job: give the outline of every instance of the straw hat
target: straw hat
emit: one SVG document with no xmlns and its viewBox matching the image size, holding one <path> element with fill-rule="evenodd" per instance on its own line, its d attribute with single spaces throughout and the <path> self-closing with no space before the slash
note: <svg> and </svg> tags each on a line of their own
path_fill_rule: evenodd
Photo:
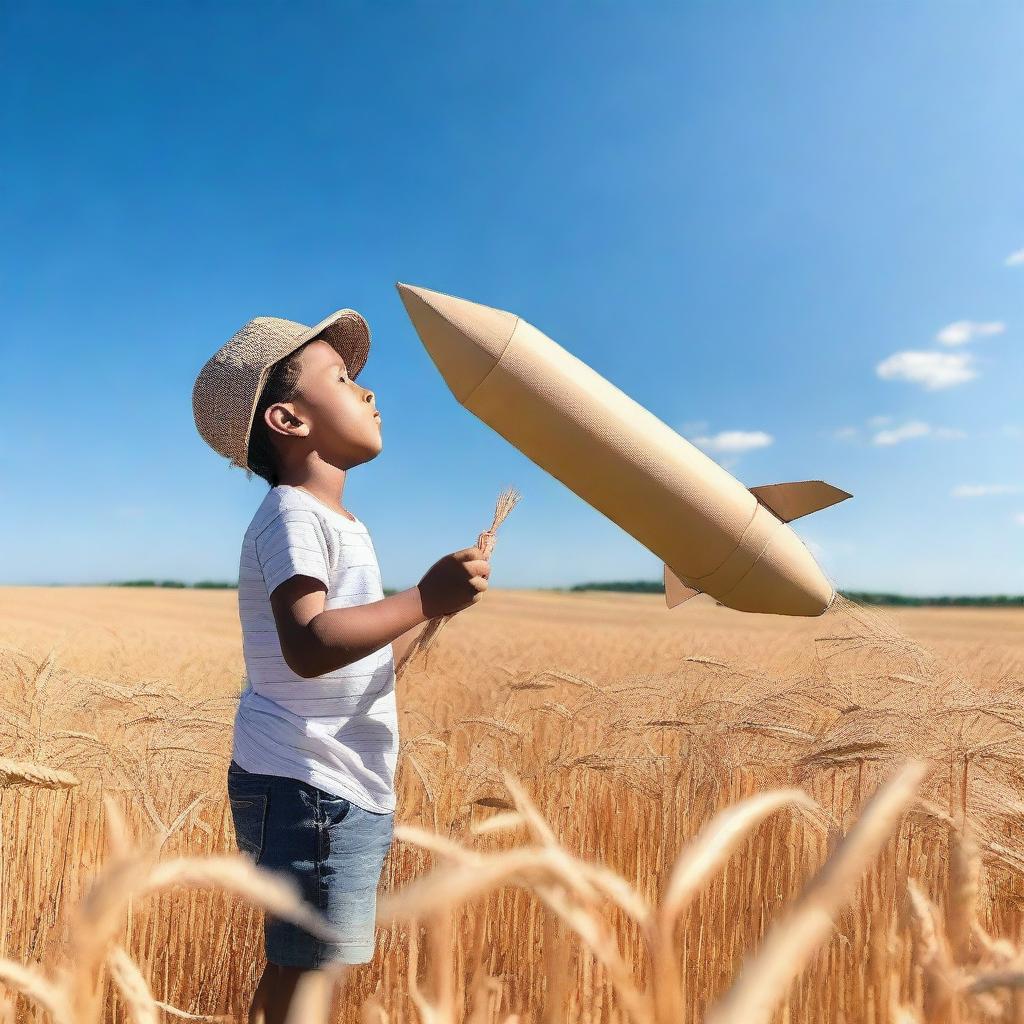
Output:
<svg viewBox="0 0 1024 1024">
<path fill-rule="evenodd" d="M 353 309 L 341 309 L 313 327 L 278 317 L 257 317 L 240 328 L 204 365 L 195 382 L 192 401 L 195 422 L 200 435 L 218 453 L 240 468 L 248 469 L 247 456 L 251 427 L 257 403 L 273 365 L 308 341 L 319 337 L 331 344 L 345 361 L 349 377 L 354 379 L 366 362 L 370 345 L 370 331 L 365 319 Z"/>
</svg>

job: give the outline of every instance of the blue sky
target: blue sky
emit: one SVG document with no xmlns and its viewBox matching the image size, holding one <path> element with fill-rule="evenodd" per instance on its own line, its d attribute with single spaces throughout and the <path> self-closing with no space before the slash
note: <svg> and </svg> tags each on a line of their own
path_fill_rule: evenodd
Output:
<svg viewBox="0 0 1024 1024">
<path fill-rule="evenodd" d="M 546 586 L 609 578 L 658 578 L 660 561 L 456 403 L 416 337 L 393 286 L 400 279 L 518 312 L 727 466 L 746 485 L 822 477 L 856 496 L 796 525 L 839 587 L 923 593 L 1024 592 L 1024 134 L 1018 129 L 1024 89 L 1024 8 L 1017 4 L 625 3 L 46 4 L 7 5 L 0 17 L 0 195 L 3 376 L 8 386 L 0 583 L 84 583 L 126 578 L 236 579 L 240 537 L 266 490 L 208 449 L 191 420 L 191 386 L 203 362 L 249 317 L 274 314 L 312 324 L 342 305 L 361 310 L 371 325 L 374 347 L 363 375 L 384 414 L 384 451 L 349 476 L 343 500 L 370 526 L 386 586 L 409 587 L 443 553 L 474 543 L 504 485 L 523 492 L 493 556 L 492 586 Z"/>
</svg>

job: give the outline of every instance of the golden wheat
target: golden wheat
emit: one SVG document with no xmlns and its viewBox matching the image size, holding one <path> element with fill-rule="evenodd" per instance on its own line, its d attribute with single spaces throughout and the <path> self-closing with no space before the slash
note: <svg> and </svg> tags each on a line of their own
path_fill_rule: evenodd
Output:
<svg viewBox="0 0 1024 1024">
<path fill-rule="evenodd" d="M 928 643 L 905 638 L 891 615 L 842 605 L 818 622 L 766 621 L 691 601 L 684 614 L 666 613 L 657 596 L 492 591 L 484 600 L 449 621 L 443 659 L 418 660 L 402 680 L 398 834 L 382 878 L 382 910 L 430 894 L 418 918 L 382 922 L 375 963 L 329 983 L 311 981 L 295 1019 L 315 1019 L 333 992 L 339 1019 L 399 1023 L 425 1018 L 491 1024 L 519 1017 L 546 1021 L 700 1021 L 741 1004 L 734 987 L 774 947 L 773 922 L 792 922 L 853 830 L 871 796 L 910 757 L 927 761 L 930 773 L 863 875 L 864 849 L 833 893 L 828 930 L 819 907 L 797 926 L 801 950 L 776 959 L 768 983 L 748 989 L 789 1021 L 1021 1020 L 1024 760 L 1019 614 L 946 611 L 900 613 Z M 0 846 L 6 927 L 0 935 L 0 980 L 20 1020 L 143 1020 L 156 1011 L 183 1019 L 241 1019 L 259 971 L 263 908 L 281 908 L 282 889 L 250 891 L 256 868 L 235 852 L 223 770 L 240 675 L 233 594 L 16 589 L 4 618 L 0 728 L 6 760 L 27 769 L 0 790 Z M 776 794 L 776 810 L 732 832 L 722 824 Z M 43 788 L 56 771 L 74 775 L 59 788 Z"/>
</svg>

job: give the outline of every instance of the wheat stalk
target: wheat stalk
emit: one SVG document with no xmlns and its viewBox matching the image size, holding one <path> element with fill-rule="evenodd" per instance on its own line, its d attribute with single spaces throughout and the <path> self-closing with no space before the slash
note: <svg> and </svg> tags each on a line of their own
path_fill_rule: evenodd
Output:
<svg viewBox="0 0 1024 1024">
<path fill-rule="evenodd" d="M 485 560 L 489 560 L 496 544 L 498 528 L 522 497 L 514 488 L 509 487 L 501 492 L 497 500 L 491 526 L 478 535 L 476 546 L 480 548 Z M 401 678 L 415 659 L 422 653 L 426 655 L 447 622 L 451 619 L 453 615 L 441 615 L 429 620 L 409 647 L 401 661 L 396 667 L 396 680 Z"/>
<path fill-rule="evenodd" d="M 648 942 L 655 967 L 654 1001 L 656 1021 L 667 1022 L 683 1019 L 683 994 L 673 937 L 676 922 L 711 876 L 731 855 L 741 842 L 769 816 L 787 806 L 817 806 L 806 794 L 799 790 L 781 790 L 752 797 L 721 812 L 684 849 L 676 861 L 657 915 L 656 927 L 649 930 Z"/>
<path fill-rule="evenodd" d="M 910 762 L 873 795 L 857 821 L 832 855 L 808 886 L 786 918 L 773 926 L 758 954 L 744 968 L 734 985 L 713 1007 L 707 1018 L 707 1024 L 760 1024 L 769 1020 L 776 1004 L 790 983 L 831 930 L 835 914 L 852 896 L 857 880 L 897 828 L 900 818 L 912 800 L 927 771 L 927 766 L 920 762 Z"/>
<path fill-rule="evenodd" d="M 70 773 L 34 763 L 13 761 L 5 758 L 0 758 L 0 788 L 21 785 L 50 789 L 68 789 L 80 785 L 79 779 Z"/>
</svg>

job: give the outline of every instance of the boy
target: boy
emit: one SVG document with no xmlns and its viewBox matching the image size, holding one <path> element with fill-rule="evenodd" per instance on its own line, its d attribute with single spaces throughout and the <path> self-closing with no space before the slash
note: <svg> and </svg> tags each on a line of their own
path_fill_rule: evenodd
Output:
<svg viewBox="0 0 1024 1024">
<path fill-rule="evenodd" d="M 268 915 L 265 924 L 266 967 L 254 996 L 249 1020 L 255 1024 L 281 1023 L 300 975 L 330 962 L 365 963 L 372 959 L 377 885 L 393 833 L 394 777 L 398 747 L 394 667 L 425 621 L 475 604 L 487 588 L 490 568 L 478 547 L 463 548 L 438 560 L 415 586 L 385 598 L 374 548 L 366 525 L 341 504 L 348 471 L 375 458 L 382 449 L 382 426 L 373 391 L 355 383 L 369 353 L 370 330 L 360 313 L 343 308 L 312 328 L 289 320 L 263 316 L 246 323 L 201 369 L 193 389 L 193 412 L 199 433 L 215 451 L 271 485 L 242 539 L 238 597 L 247 680 L 235 717 L 227 784 L 238 847 L 262 866 L 295 877 L 305 898 L 345 934 L 344 942 L 326 943 L 297 926 Z"/>
</svg>

